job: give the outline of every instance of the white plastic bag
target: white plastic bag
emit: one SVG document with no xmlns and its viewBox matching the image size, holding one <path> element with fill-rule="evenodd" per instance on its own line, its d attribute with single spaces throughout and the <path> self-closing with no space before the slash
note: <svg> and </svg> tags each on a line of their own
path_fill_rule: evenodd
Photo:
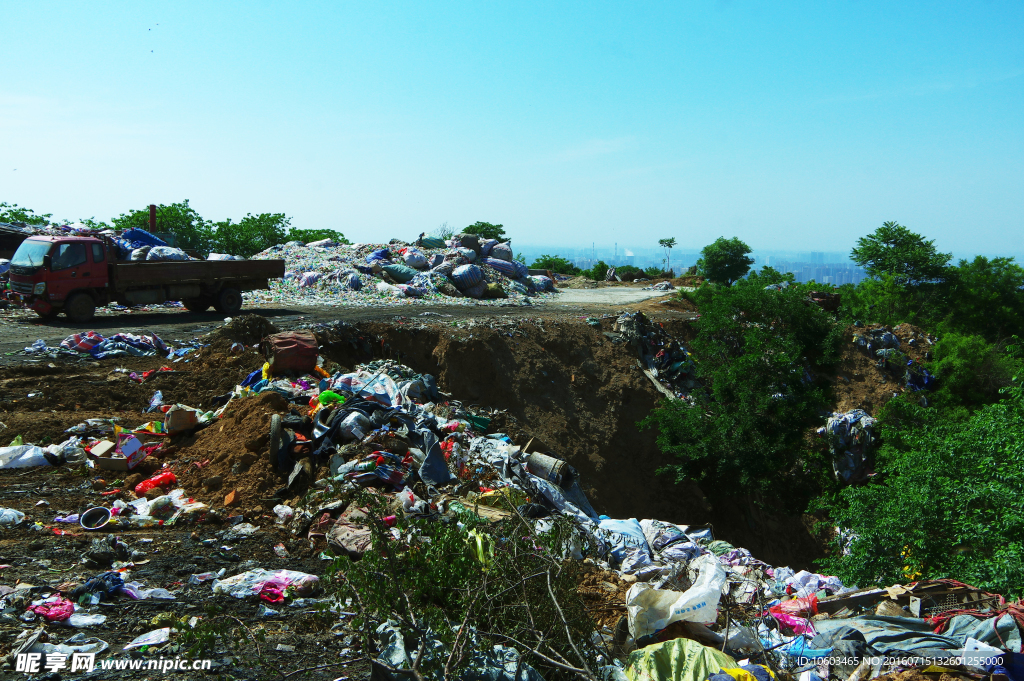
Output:
<svg viewBox="0 0 1024 681">
<path fill-rule="evenodd" d="M 709 624 L 716 620 L 719 601 L 727 578 L 727 572 L 713 555 L 705 554 L 693 561 L 689 566 L 699 572 L 691 588 L 684 592 L 656 589 L 645 583 L 637 582 L 626 593 L 626 603 L 629 626 L 634 638 L 652 634 L 677 621 L 690 621 Z"/>
<path fill-rule="evenodd" d="M 39 466 L 46 466 L 51 465 L 44 455 L 44 449 L 33 445 L 20 445 L 9 447 L 0 447 L 0 468 L 13 468 Z"/>
</svg>

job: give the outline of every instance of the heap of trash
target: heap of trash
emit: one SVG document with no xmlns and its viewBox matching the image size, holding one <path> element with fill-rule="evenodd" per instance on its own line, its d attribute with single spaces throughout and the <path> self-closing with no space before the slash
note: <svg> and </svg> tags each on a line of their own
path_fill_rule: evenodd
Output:
<svg viewBox="0 0 1024 681">
<path fill-rule="evenodd" d="M 580 561 L 629 586 L 617 607 L 622 617 L 597 629 L 595 642 L 615 652 L 591 678 L 640 680 L 743 681 L 855 679 L 861 681 L 911 669 L 976 679 L 999 676 L 1018 679 L 1024 606 L 949 579 L 859 589 L 832 576 L 770 565 L 714 534 L 713 529 L 651 519 L 611 518 L 593 509 L 576 470 L 554 452 L 532 450 L 493 428 L 496 414 L 463 403 L 441 390 L 434 377 L 393 360 L 377 360 L 348 369 L 326 370 L 315 334 L 302 330 L 269 335 L 259 344 L 264 358 L 213 411 L 182 405 L 156 405 L 153 422 L 129 430 L 114 419 L 90 419 L 68 430 L 68 440 L 51 450 L 0 452 L 0 468 L 87 461 L 94 468 L 129 473 L 150 457 L 166 462 L 146 478 L 138 475 L 115 502 L 54 519 L 53 523 L 74 523 L 91 532 L 212 523 L 222 526 L 211 546 L 241 541 L 262 531 L 254 517 L 232 516 L 190 497 L 174 471 L 172 436 L 210 429 L 226 413 L 252 403 L 277 404 L 276 412 L 245 448 L 265 458 L 287 484 L 275 494 L 274 517 L 292 535 L 322 546 L 327 556 L 363 557 L 374 543 L 371 521 L 394 527 L 399 516 L 454 523 L 467 512 L 496 523 L 514 516 L 531 523 L 538 537 L 564 520 L 582 539 L 565 558 Z M 106 616 L 95 606 L 112 599 L 174 599 L 181 593 L 126 580 L 126 570 L 145 553 L 108 533 L 90 543 L 81 560 L 97 573 L 83 583 L 48 588 L 38 594 L 6 592 L 0 598 L 3 608 L 16 608 L 27 625 L 41 620 L 101 628 Z M 272 606 L 309 605 L 322 593 L 327 576 L 241 563 L 187 577 L 188 586 L 209 590 L 209 598 L 247 599 L 260 604 L 261 614 L 277 615 Z M 615 333 L 636 348 L 643 370 L 677 388 L 691 375 L 686 350 L 670 343 L 640 313 L 619 316 Z M 836 453 L 869 446 L 871 421 L 861 412 L 831 418 L 825 430 Z M 517 662 L 521 651 L 512 643 L 475 652 L 490 678 L 541 678 L 536 670 Z M 376 665 L 410 677 L 410 654 L 392 644 L 414 634 L 398 621 L 379 626 Z M 144 632 L 124 649 L 143 647 L 158 651 L 176 635 L 168 625 Z M 354 497 L 364 490 L 383 500 L 392 515 L 371 519 Z M 10 655 L 52 651 L 26 630 Z M 0 508 L 0 526 L 32 522 L 20 511 Z M 347 604 L 320 603 L 343 618 Z M 103 640 L 74 640 L 103 653 Z M 236 502 L 233 490 L 224 499 L 228 513 Z M 274 549 L 283 559 L 288 551 L 282 543 Z"/>
<path fill-rule="evenodd" d="M 287 265 L 284 279 L 271 282 L 270 290 L 246 294 L 252 299 L 310 304 L 351 305 L 383 305 L 407 303 L 414 300 L 451 303 L 457 298 L 468 304 L 490 301 L 494 304 L 530 305 L 530 296 L 555 292 L 554 282 L 547 276 L 531 276 L 525 264 L 514 260 L 509 243 L 462 234 L 447 241 L 431 237 L 421 237 L 412 244 L 394 240 L 387 244 L 338 244 L 327 239 L 307 244 L 297 241 L 271 247 L 256 255 L 253 259 L 284 259 Z"/>
</svg>

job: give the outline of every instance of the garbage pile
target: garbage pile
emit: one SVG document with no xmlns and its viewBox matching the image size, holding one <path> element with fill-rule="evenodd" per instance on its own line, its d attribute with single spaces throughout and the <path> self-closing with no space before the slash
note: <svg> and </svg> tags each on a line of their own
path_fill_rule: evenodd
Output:
<svg viewBox="0 0 1024 681">
<path fill-rule="evenodd" d="M 665 332 L 659 324 L 653 322 L 641 312 L 624 312 L 615 321 L 613 342 L 624 342 L 630 344 L 637 354 L 639 366 L 658 389 L 669 397 L 686 398 L 699 386 L 692 357 L 682 343 Z"/>
<path fill-rule="evenodd" d="M 228 410 L 256 403 L 278 404 L 265 430 L 244 444 L 252 457 L 265 457 L 287 483 L 274 494 L 272 524 L 336 556 L 363 557 L 373 547 L 372 521 L 396 529 L 399 517 L 457 525 L 467 512 L 488 520 L 526 519 L 539 537 L 559 522 L 569 522 L 579 538 L 568 555 L 629 586 L 616 608 L 622 618 L 598 628 L 594 644 L 617 652 L 604 658 L 599 678 L 712 681 L 866 679 L 940 663 L 945 672 L 975 679 L 998 673 L 1014 679 L 1013 654 L 1021 651 L 1024 606 L 948 579 L 857 590 L 832 576 L 771 566 L 713 534 L 712 528 L 598 514 L 586 497 L 577 470 L 552 452 L 532 450 L 493 430 L 494 413 L 472 407 L 441 391 L 434 377 L 390 359 L 327 372 L 312 332 L 272 333 L 260 345 L 265 357 L 229 395 L 221 408 L 209 413 L 180 404 L 166 410 L 162 428 L 121 429 L 115 419 L 91 419 L 69 429 L 67 446 L 84 452 L 93 468 L 131 472 L 155 457 L 168 465 L 124 481 L 123 495 L 113 503 L 54 518 L 53 523 L 76 523 L 88 532 L 107 533 L 119 527 L 163 528 L 194 523 L 217 523 L 217 537 L 207 545 L 221 553 L 267 530 L 240 513 L 230 517 L 191 497 L 172 470 L 174 453 L 167 436 L 211 426 Z M 144 555 L 112 534 L 95 538 L 81 556 L 94 575 L 81 583 L 29 592 L 0 592 L 0 605 L 27 624 L 46 621 L 102 627 L 100 604 L 117 599 L 176 599 L 182 592 L 128 580 L 126 571 Z M 273 570 L 237 560 L 216 571 L 191 573 L 186 582 L 214 598 L 244 600 L 260 606 L 260 617 L 280 614 L 272 607 L 317 603 L 340 617 L 352 605 L 318 600 L 328 577 L 298 570 Z M 636 349 L 645 369 L 666 385 L 678 385 L 693 373 L 685 349 L 667 342 L 658 326 L 638 313 L 619 316 L 613 334 Z M 825 429 L 835 452 L 864 454 L 872 441 L 870 417 L 863 413 L 836 414 Z M 537 671 L 516 661 L 523 650 L 509 643 L 473 650 L 471 657 L 489 674 L 503 668 L 508 674 L 486 678 L 541 678 Z M 398 621 L 377 628 L 378 663 L 409 672 L 413 650 L 399 645 L 410 632 Z M 124 650 L 144 647 L 157 651 L 175 636 L 169 624 L 156 618 Z M 354 500 L 362 492 L 374 495 L 390 510 L 379 518 Z M 26 631 L 11 653 L 49 651 Z M 0 526 L 25 524 L 23 512 L 0 508 Z M 107 648 L 103 641 L 71 638 L 61 645 Z M 225 509 L 234 509 L 234 490 L 225 497 Z M 281 543 L 273 550 L 283 560 L 289 550 Z M 183 463 L 189 470 L 210 462 Z"/>
<path fill-rule="evenodd" d="M 292 480 L 314 478 L 318 467 L 327 464 L 331 473 L 317 481 L 302 507 L 282 509 L 294 531 L 323 536 L 337 554 L 359 557 L 372 543 L 364 509 L 342 502 L 322 503 L 362 488 L 393 499 L 395 512 L 411 516 L 440 518 L 470 508 L 491 518 L 515 514 L 532 519 L 540 532 L 555 517 L 569 517 L 586 539 L 578 556 L 631 583 L 624 600 L 626 633 L 609 628 L 599 633 L 629 653 L 623 670 L 607 670 L 617 678 L 703 678 L 753 662 L 764 666 L 763 674 L 800 673 L 802 679 L 846 678 L 857 672 L 865 679 L 934 659 L 960 656 L 963 668 L 992 669 L 978 660 L 1020 648 L 1020 629 L 1012 609 L 1000 599 L 954 582 L 923 582 L 880 589 L 854 590 L 835 577 L 768 566 L 744 549 L 714 537 L 712 530 L 649 519 L 614 519 L 598 514 L 588 501 L 573 467 L 548 453 L 530 452 L 501 433 L 488 433 L 490 421 L 439 391 L 433 378 L 393 361 L 379 361 L 320 378 L 315 387 L 289 398 L 298 405 L 309 399 L 306 419 L 291 418 L 291 435 L 277 429 L 277 467 Z M 852 448 L 870 438 L 871 419 L 857 413 L 837 418 L 830 430 L 838 446 Z M 625 315 L 616 326 L 631 343 L 652 342 L 643 316 Z M 711 658 L 694 667 L 692 656 Z M 828 660 L 844 659 L 830 668 Z"/>
<path fill-rule="evenodd" d="M 827 419 L 826 425 L 816 431 L 818 435 L 827 439 L 832 457 L 834 472 L 838 480 L 846 484 L 851 484 L 864 481 L 874 474 L 871 470 L 873 449 L 877 441 L 874 432 L 876 420 L 860 408 L 844 413 L 835 413 Z"/>
<path fill-rule="evenodd" d="M 473 235 L 458 235 L 446 243 L 439 239 L 421 237 L 414 245 L 394 240 L 387 244 L 336 244 L 327 240 L 305 244 L 296 241 L 274 246 L 256 255 L 253 259 L 284 259 L 286 263 L 285 279 L 272 281 L 269 292 L 258 291 L 246 294 L 264 302 L 281 301 L 302 304 L 359 305 L 395 305 L 418 301 L 452 303 L 455 298 L 466 304 L 477 304 L 484 300 L 494 304 L 530 305 L 530 296 L 555 292 L 554 282 L 546 276 L 530 276 L 525 264 L 514 260 L 510 245 L 492 240 L 481 240 Z"/>
<path fill-rule="evenodd" d="M 901 341 L 894 332 L 883 326 L 871 329 L 865 329 L 854 334 L 853 341 L 859 348 L 870 356 L 878 358 L 877 367 L 890 374 L 897 382 L 914 391 L 929 389 L 934 386 L 935 377 L 919 363 L 910 358 L 901 346 Z M 925 337 L 925 341 L 930 345 L 935 341 L 930 337 Z M 916 343 L 916 338 L 911 338 L 908 343 Z"/>
</svg>

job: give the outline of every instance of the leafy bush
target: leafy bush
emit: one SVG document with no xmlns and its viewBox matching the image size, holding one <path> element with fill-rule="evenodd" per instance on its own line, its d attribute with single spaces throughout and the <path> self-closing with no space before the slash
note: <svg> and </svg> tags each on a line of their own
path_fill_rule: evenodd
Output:
<svg viewBox="0 0 1024 681">
<path fill-rule="evenodd" d="M 559 274 L 576 275 L 580 274 L 581 270 L 570 261 L 557 255 L 549 255 L 543 254 L 530 265 L 530 269 L 545 269 Z"/>
<path fill-rule="evenodd" d="M 399 517 L 394 535 L 379 519 L 392 513 L 381 499 L 362 492 L 354 503 L 367 508 L 374 542 L 359 561 L 337 558 L 328 572 L 328 585 L 338 600 L 350 599 L 359 616 L 351 624 L 363 637 L 363 650 L 378 651 L 376 628 L 389 621 L 397 622 L 415 669 L 426 678 L 459 678 L 473 652 L 499 644 L 511 645 L 523 653 L 524 661 L 541 671 L 544 678 L 566 677 L 568 668 L 594 669 L 598 652 L 590 641 L 594 627 L 578 592 L 580 561 L 564 559 L 582 537 L 569 519 L 555 519 L 550 532 L 538 535 L 531 524 L 517 516 L 491 525 L 462 507 L 457 523 L 448 518 L 425 520 Z"/>
<path fill-rule="evenodd" d="M 347 245 L 351 243 L 341 232 L 329 229 L 299 229 L 292 227 L 284 237 L 284 242 L 295 241 L 299 241 L 306 243 L 328 239 L 337 243 Z"/>
<path fill-rule="evenodd" d="M 681 461 L 663 469 L 680 480 L 690 478 L 757 491 L 782 491 L 791 473 L 801 478 L 815 477 L 826 467 L 821 454 L 805 451 L 805 430 L 820 423 L 819 413 L 830 405 L 827 383 L 813 380 L 809 370 L 828 370 L 837 362 L 841 328 L 834 318 L 817 306 L 806 304 L 806 288 L 795 284 L 781 290 L 765 290 L 765 286 L 787 279 L 768 267 L 731 287 L 705 285 L 687 296 L 702 312 L 696 324 L 697 336 L 689 346 L 696 358 L 696 374 L 703 387 L 695 390 L 689 400 L 666 400 L 640 425 L 658 428 L 658 446 Z M 791 508 L 798 508 L 807 499 L 787 488 L 783 497 Z M 807 495 L 814 491 L 805 478 L 798 487 Z M 798 462 L 803 462 L 804 471 L 798 471 Z"/>
<path fill-rule="evenodd" d="M 949 333 L 943 335 L 935 345 L 931 369 L 940 381 L 936 396 L 943 404 L 968 406 L 992 403 L 1000 397 L 1000 390 L 1010 386 L 1016 363 L 1000 346 L 986 342 L 981 336 Z"/>
<path fill-rule="evenodd" d="M 952 578 L 1014 597 L 1024 595 L 1024 512 L 1019 502 L 1024 483 L 1024 444 L 1019 437 L 1024 427 L 1024 402 L 1018 382 L 1002 401 L 960 418 L 948 418 L 948 414 L 895 400 L 881 414 L 880 425 L 885 444 L 878 453 L 879 469 L 886 471 L 867 486 L 847 488 L 822 504 L 838 528 L 833 555 L 820 562 L 825 570 L 861 587 L 901 582 L 911 578 Z"/>
<path fill-rule="evenodd" d="M 483 239 L 495 239 L 501 241 L 506 241 L 506 237 L 503 225 L 477 221 L 472 225 L 468 226 L 462 230 L 462 233 L 476 235 Z"/>
</svg>

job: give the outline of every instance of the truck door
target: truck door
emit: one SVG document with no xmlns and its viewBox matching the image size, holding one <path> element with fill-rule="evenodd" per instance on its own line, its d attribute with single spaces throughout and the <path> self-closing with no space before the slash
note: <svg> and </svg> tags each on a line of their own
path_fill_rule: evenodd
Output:
<svg viewBox="0 0 1024 681">
<path fill-rule="evenodd" d="M 87 251 L 87 244 L 83 242 L 64 242 L 56 244 L 51 253 L 51 272 L 48 278 L 47 288 L 51 300 L 62 303 L 71 291 L 89 284 L 83 284 L 82 279 L 85 273 L 91 273 Z"/>
<path fill-rule="evenodd" d="M 108 286 L 108 269 L 106 259 L 106 250 L 102 242 L 94 242 L 89 245 L 90 266 L 83 268 L 84 272 L 79 276 L 83 281 L 82 286 L 86 286 L 93 289 L 102 294 L 103 290 Z M 103 303 L 98 301 L 98 305 Z"/>
</svg>

